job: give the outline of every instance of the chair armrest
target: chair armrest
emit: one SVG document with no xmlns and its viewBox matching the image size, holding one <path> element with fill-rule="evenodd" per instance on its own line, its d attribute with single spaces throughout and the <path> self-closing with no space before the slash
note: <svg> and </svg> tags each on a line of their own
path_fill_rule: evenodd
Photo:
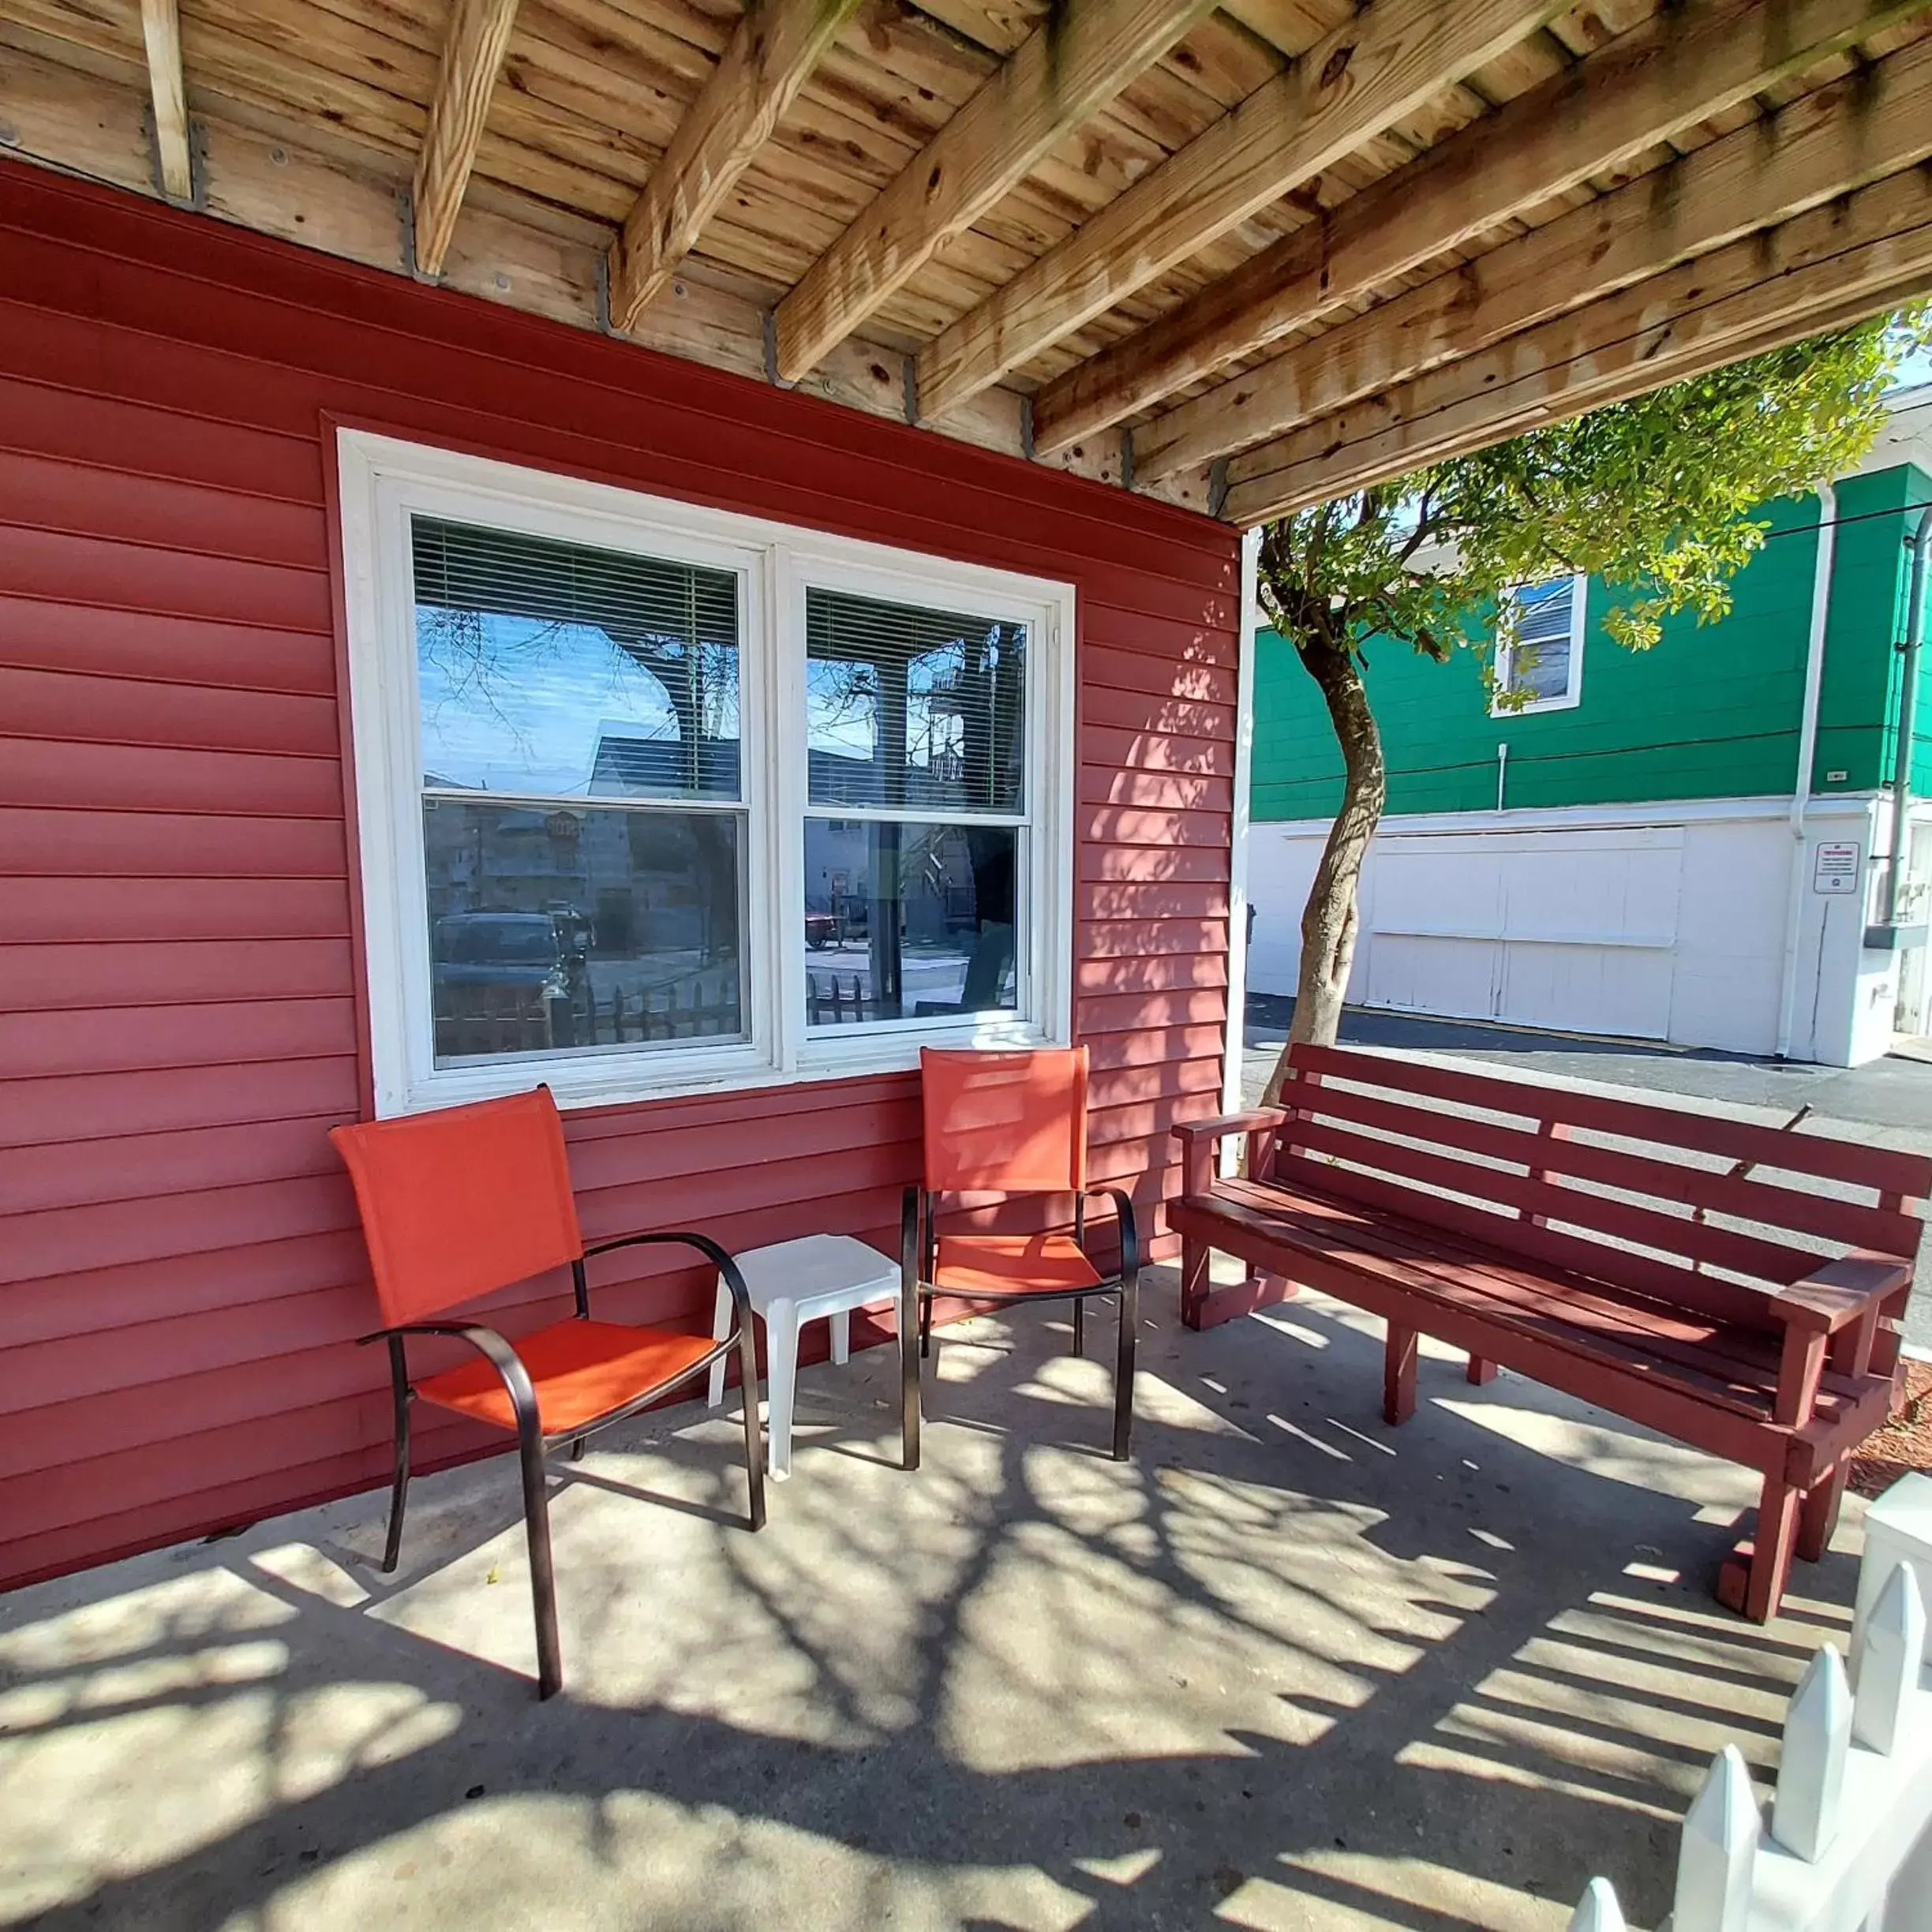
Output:
<svg viewBox="0 0 1932 1932">
<path fill-rule="evenodd" d="M 583 1253 L 586 1259 L 627 1247 L 649 1245 L 683 1245 L 697 1249 L 717 1268 L 721 1279 L 732 1297 L 740 1322 L 748 1322 L 751 1312 L 747 1285 L 733 1258 L 720 1244 L 705 1234 L 687 1230 L 669 1230 L 630 1235 L 586 1247 Z"/>
<path fill-rule="evenodd" d="M 392 1362 L 401 1373 L 402 1338 L 411 1335 L 440 1335 L 461 1339 L 485 1356 L 496 1368 L 504 1385 L 522 1433 L 537 1435 L 541 1432 L 536 1394 L 526 1367 L 508 1340 L 492 1329 L 480 1324 L 457 1322 L 422 1322 L 397 1325 L 357 1339 L 359 1346 L 385 1340 L 391 1345 Z"/>
<path fill-rule="evenodd" d="M 1856 1253 L 1825 1264 L 1800 1282 L 1773 1291 L 1769 1297 L 1773 1317 L 1790 1326 L 1824 1335 L 1832 1335 L 1867 1313 L 1881 1314 L 1886 1302 L 1910 1286 L 1913 1271 L 1910 1264 L 1897 1258 Z"/>
<path fill-rule="evenodd" d="M 1212 1185 L 1213 1147 L 1226 1135 L 1238 1132 L 1249 1135 L 1251 1174 L 1260 1167 L 1260 1140 L 1284 1125 L 1288 1115 L 1282 1109 L 1263 1108 L 1175 1125 L 1170 1130 L 1181 1148 L 1184 1194 L 1200 1195 L 1208 1193 Z"/>
<path fill-rule="evenodd" d="M 1083 1198 L 1110 1199 L 1114 1206 L 1121 1241 L 1121 1279 L 1129 1284 L 1136 1282 L 1142 1258 L 1136 1217 L 1131 1197 L 1125 1189 L 1110 1186 L 1098 1186 L 1082 1190 Z"/>
</svg>

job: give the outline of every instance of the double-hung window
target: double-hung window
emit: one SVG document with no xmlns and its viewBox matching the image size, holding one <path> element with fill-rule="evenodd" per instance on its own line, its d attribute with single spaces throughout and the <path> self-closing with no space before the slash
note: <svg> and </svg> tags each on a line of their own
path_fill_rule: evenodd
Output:
<svg viewBox="0 0 1932 1932">
<path fill-rule="evenodd" d="M 920 1043 L 1023 1045 L 1065 1040 L 1070 1006 L 1072 592 L 1064 586 L 830 537 L 348 431 L 339 447 L 369 1009 L 378 1112 L 391 1114 L 550 1082 L 560 1101 L 586 1103 L 914 1065 Z"/>
<path fill-rule="evenodd" d="M 1579 573 L 1515 587 L 1504 593 L 1496 640 L 1494 713 L 1498 716 L 1573 707 L 1579 702 L 1587 578 Z"/>
</svg>

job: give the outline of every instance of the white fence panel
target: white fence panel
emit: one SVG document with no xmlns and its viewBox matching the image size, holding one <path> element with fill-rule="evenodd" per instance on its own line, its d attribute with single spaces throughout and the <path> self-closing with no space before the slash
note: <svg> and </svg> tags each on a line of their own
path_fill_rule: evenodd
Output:
<svg viewBox="0 0 1932 1932">
<path fill-rule="evenodd" d="M 1889 1559 L 1877 1593 L 1866 1586 L 1855 1629 L 1855 1694 L 1835 1649 L 1822 1648 L 1789 1702 L 1771 1825 L 1766 1829 L 1743 1758 L 1733 1745 L 1719 1753 L 1683 1825 L 1671 1932 L 1932 1932 L 1932 1673 L 1926 1660 L 1926 1576 L 1913 1561 Z M 1610 1884 L 1594 1878 L 1570 1921 L 1570 1932 L 1621 1932 L 1625 1920 Z"/>
</svg>

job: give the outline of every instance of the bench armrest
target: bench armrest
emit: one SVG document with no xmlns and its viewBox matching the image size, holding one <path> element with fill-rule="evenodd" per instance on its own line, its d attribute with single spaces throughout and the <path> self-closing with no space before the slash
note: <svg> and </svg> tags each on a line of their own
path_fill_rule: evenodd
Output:
<svg viewBox="0 0 1932 1932">
<path fill-rule="evenodd" d="M 1258 1166 L 1259 1142 L 1280 1128 L 1288 1118 L 1285 1111 L 1276 1108 L 1264 1108 L 1178 1124 L 1170 1130 L 1181 1148 L 1184 1193 L 1195 1195 L 1208 1193 L 1212 1184 L 1213 1148 L 1225 1135 L 1243 1132 L 1250 1136 L 1251 1171 Z"/>
<path fill-rule="evenodd" d="M 1878 1361 L 1880 1322 L 1891 1304 L 1900 1307 L 1912 1279 L 1911 1264 L 1896 1257 L 1860 1253 L 1825 1264 L 1802 1281 L 1773 1292 L 1769 1297 L 1772 1315 L 1785 1325 L 1775 1414 L 1779 1423 L 1800 1428 L 1810 1421 L 1825 1364 L 1837 1372 L 1853 1375 L 1890 1372 L 1890 1364 Z"/>
<path fill-rule="evenodd" d="M 1287 1118 L 1283 1110 L 1264 1108 L 1196 1121 L 1178 1123 L 1170 1131 L 1186 1148 L 1202 1136 L 1210 1136 L 1217 1140 L 1233 1132 L 1254 1132 L 1280 1126 Z"/>
<path fill-rule="evenodd" d="M 1770 1297 L 1773 1316 L 1788 1326 L 1825 1335 L 1834 1335 L 1869 1312 L 1882 1312 L 1884 1304 L 1909 1287 L 1913 1276 L 1911 1264 L 1893 1257 L 1856 1253 L 1825 1264 L 1799 1282 L 1773 1291 Z"/>
</svg>

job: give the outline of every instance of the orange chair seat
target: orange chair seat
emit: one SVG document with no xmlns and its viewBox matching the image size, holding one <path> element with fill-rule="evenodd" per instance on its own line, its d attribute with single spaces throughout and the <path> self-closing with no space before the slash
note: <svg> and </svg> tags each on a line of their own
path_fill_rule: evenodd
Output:
<svg viewBox="0 0 1932 1932">
<path fill-rule="evenodd" d="M 958 1294 L 1061 1294 L 1099 1285 L 1103 1279 L 1071 1237 L 1064 1234 L 945 1235 L 939 1239 L 934 1286 Z"/>
<path fill-rule="evenodd" d="M 530 1375 L 537 1395 L 541 1428 L 545 1436 L 557 1436 L 582 1427 L 691 1371 L 718 1346 L 710 1338 L 656 1327 L 567 1320 L 516 1339 L 512 1344 Z M 495 1365 L 481 1356 L 414 1384 L 421 1398 L 505 1429 L 516 1428 L 515 1411 Z"/>
</svg>

